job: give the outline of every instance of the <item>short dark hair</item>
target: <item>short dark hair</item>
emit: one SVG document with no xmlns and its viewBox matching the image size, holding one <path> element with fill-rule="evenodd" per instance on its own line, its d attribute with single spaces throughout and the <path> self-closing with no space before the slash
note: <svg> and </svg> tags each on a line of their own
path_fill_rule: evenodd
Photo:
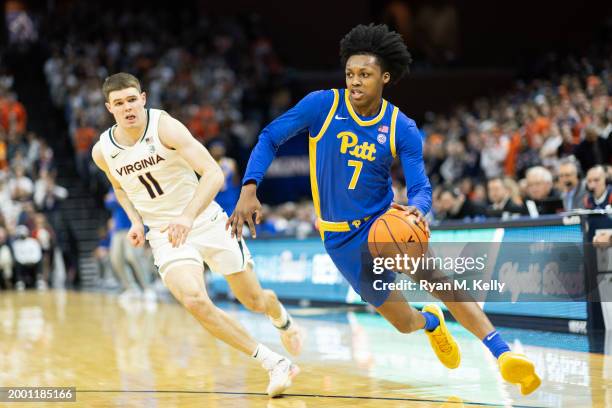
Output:
<svg viewBox="0 0 612 408">
<path fill-rule="evenodd" d="M 575 167 L 577 177 L 581 177 L 582 171 L 580 163 L 573 155 L 572 156 L 568 156 L 563 158 L 558 162 L 557 169 L 558 170 L 561 166 L 566 165 L 571 165 Z"/>
<path fill-rule="evenodd" d="M 384 72 L 389 72 L 391 76 L 390 83 L 394 84 L 400 80 L 405 74 L 409 72 L 409 67 L 412 60 L 411 56 L 400 34 L 394 31 L 390 31 L 386 25 L 382 24 L 378 25 L 371 24 L 367 25 L 359 25 L 353 28 L 340 42 L 340 53 L 341 63 L 344 68 L 349 58 L 354 55 L 371 55 L 376 57 Z"/>
<path fill-rule="evenodd" d="M 141 90 L 141 86 L 139 80 L 134 76 L 128 73 L 121 72 L 112 75 L 106 78 L 103 84 L 102 89 L 106 101 L 109 102 L 109 96 L 111 92 L 120 90 L 132 87 L 136 88 L 140 94 Z"/>
<path fill-rule="evenodd" d="M 453 185 L 445 185 L 441 190 L 439 194 L 441 198 L 442 194 L 447 193 L 451 194 L 452 197 L 456 199 L 462 195 L 461 191 L 457 188 L 452 186 Z"/>
</svg>

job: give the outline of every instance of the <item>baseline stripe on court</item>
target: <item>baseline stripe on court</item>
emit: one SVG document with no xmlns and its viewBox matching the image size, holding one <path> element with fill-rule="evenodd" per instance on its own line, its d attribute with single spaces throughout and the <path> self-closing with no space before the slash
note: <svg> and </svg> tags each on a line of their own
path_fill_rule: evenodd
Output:
<svg viewBox="0 0 612 408">
<path fill-rule="evenodd" d="M 76 389 L 78 399 L 78 393 L 165 393 L 188 394 L 223 395 L 267 396 L 267 393 L 249 392 L 213 391 L 200 391 L 178 390 L 84 390 Z M 339 399 L 383 400 L 389 401 L 425 402 L 440 403 L 453 403 L 452 401 L 431 399 L 411 398 L 389 397 L 360 396 L 340 395 L 306 394 L 284 394 L 281 396 L 288 397 L 332 398 Z M 508 404 L 496 404 L 481 402 L 476 402 L 462 401 L 461 404 L 472 406 L 506 407 Z M 547 407 L 527 405 L 519 405 L 511 404 L 515 408 L 547 408 Z M 455 403 L 460 405 L 460 402 Z"/>
</svg>

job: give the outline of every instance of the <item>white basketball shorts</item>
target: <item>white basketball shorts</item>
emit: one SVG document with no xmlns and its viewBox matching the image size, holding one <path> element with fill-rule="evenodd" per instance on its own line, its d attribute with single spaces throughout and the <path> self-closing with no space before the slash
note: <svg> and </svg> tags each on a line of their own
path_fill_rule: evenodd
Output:
<svg viewBox="0 0 612 408">
<path fill-rule="evenodd" d="M 174 249 L 168 239 L 167 232 L 161 233 L 158 228 L 152 228 L 147 234 L 147 239 L 151 246 L 155 263 L 163 280 L 166 272 L 171 267 L 188 264 L 202 266 L 205 261 L 213 272 L 227 275 L 243 271 L 249 265 L 254 265 L 250 252 L 242 239 L 232 238 L 230 230 L 226 230 L 225 226 L 228 216 L 223 210 L 220 209 L 210 217 L 203 214 L 195 220 L 194 224 L 184 244 Z"/>
</svg>

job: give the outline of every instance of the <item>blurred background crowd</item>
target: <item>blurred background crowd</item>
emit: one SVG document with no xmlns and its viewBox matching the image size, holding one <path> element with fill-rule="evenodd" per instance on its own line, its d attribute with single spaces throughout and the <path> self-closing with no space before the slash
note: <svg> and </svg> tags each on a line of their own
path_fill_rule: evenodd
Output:
<svg viewBox="0 0 612 408">
<path fill-rule="evenodd" d="M 150 272 L 134 261 L 147 256 L 127 247 L 124 238 L 129 225 L 113 197 L 106 179 L 93 165 L 89 152 L 101 133 L 112 124 L 112 116 L 106 111 L 100 83 L 111 73 L 129 71 L 141 79 L 150 107 L 161 107 L 187 125 L 196 139 L 207 146 L 226 174 L 226 183 L 216 200 L 231 214 L 239 194 L 241 176 L 260 129 L 289 108 L 305 93 L 295 84 L 304 78 L 284 64 L 263 20 L 256 14 L 244 14 L 237 17 L 210 17 L 186 8 L 172 13 L 159 9 L 75 2 L 66 7 L 48 10 L 48 15 L 18 19 L 14 32 L 9 22 L 9 51 L 2 55 L 0 70 L 0 286 L 35 286 L 42 290 L 52 282 L 51 270 L 62 270 L 72 283 L 78 283 L 78 263 L 68 258 L 75 241 L 61 201 L 92 195 L 96 199 L 79 210 L 96 210 L 94 251 L 102 280 L 129 290 L 135 282 L 149 298 Z M 539 75 L 520 78 L 502 91 L 466 100 L 452 110 L 430 111 L 416 118 L 423 135 L 425 166 L 434 188 L 431 222 L 478 221 L 494 218 L 535 217 L 580 209 L 602 209 L 612 205 L 612 51 L 605 37 L 598 52 L 578 56 L 571 54 L 534 59 Z M 68 138 L 62 143 L 52 139 L 53 132 L 40 136 L 28 125 L 28 112 L 13 84 L 19 73 L 11 59 L 29 53 L 28 48 L 44 48 L 40 69 L 46 91 L 51 110 L 58 111 Z M 292 201 L 264 206 L 258 235 L 307 237 L 317 234 L 317 222 L 311 199 L 305 195 Z M 460 50 L 454 42 L 443 56 L 419 47 L 420 71 L 436 65 L 456 66 Z M 391 170 L 396 202 L 408 203 L 402 168 L 396 163 Z M 402 32 L 401 10 L 386 7 L 387 19 Z M 76 174 L 64 188 L 57 183 L 58 174 L 68 178 L 71 166 Z M 55 153 L 69 159 L 67 167 L 56 166 Z M 454 33 L 457 16 L 444 8 L 444 15 L 452 15 Z M 291 172 L 296 168 L 281 166 L 276 173 Z M 327 78 L 340 72 L 326 71 Z M 340 74 L 334 84 L 342 86 Z"/>
</svg>

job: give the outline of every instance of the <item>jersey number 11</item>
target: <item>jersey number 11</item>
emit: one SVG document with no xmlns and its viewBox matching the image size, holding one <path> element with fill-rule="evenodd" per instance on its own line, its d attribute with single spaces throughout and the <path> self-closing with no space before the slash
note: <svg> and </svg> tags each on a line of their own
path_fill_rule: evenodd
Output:
<svg viewBox="0 0 612 408">
<path fill-rule="evenodd" d="M 138 178 L 143 185 L 144 185 L 148 192 L 151 198 L 153 199 L 164 194 L 164 193 L 156 179 L 152 175 L 149 171 L 143 174 L 149 180 L 147 181 L 143 175 L 139 175 Z M 157 191 L 157 196 L 156 194 Z"/>
</svg>

